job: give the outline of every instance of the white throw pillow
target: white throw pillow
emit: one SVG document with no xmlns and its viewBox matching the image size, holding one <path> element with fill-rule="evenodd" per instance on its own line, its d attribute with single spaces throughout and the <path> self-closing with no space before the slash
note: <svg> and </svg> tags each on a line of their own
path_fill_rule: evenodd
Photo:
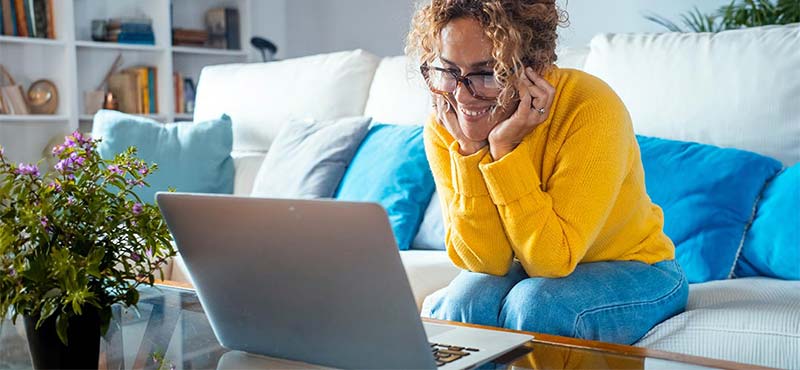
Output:
<svg viewBox="0 0 800 370">
<path fill-rule="evenodd" d="M 418 68 L 410 58 L 403 56 L 386 58 L 381 61 L 375 73 L 366 106 L 364 115 L 372 117 L 374 122 L 407 125 L 423 125 L 431 113 L 431 95 Z"/>
<path fill-rule="evenodd" d="M 196 101 L 195 121 L 201 121 L 208 117 L 218 117 L 223 112 L 232 118 L 234 138 L 233 152 L 266 152 L 280 129 L 287 122 L 305 120 L 326 120 L 362 115 L 373 76 L 379 61 L 378 57 L 361 50 L 318 55 L 269 63 L 234 64 L 205 67 L 201 73 Z"/>
<path fill-rule="evenodd" d="M 618 93 L 630 111 L 637 134 L 744 149 L 779 159 L 785 164 L 800 162 L 800 46 L 800 24 L 762 27 L 712 33 L 620 34 L 597 35 L 591 42 L 591 49 L 585 64 L 585 71 L 603 79 Z"/>
</svg>

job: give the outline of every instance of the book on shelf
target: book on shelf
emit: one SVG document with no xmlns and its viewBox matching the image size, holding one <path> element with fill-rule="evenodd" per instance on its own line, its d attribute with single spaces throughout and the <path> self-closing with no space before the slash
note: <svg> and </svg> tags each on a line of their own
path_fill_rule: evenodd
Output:
<svg viewBox="0 0 800 370">
<path fill-rule="evenodd" d="M 230 49 L 237 50 L 241 49 L 240 34 L 240 22 L 238 9 L 234 8 L 214 8 L 207 11 L 206 16 L 206 24 L 208 31 L 208 46 L 213 48 Z"/>
<path fill-rule="evenodd" d="M 109 20 L 106 26 L 106 41 L 129 44 L 155 45 L 155 37 L 151 20 L 147 18 L 114 18 Z"/>
<path fill-rule="evenodd" d="M 132 114 L 155 114 L 159 112 L 157 88 L 157 67 L 142 66 L 129 68 L 117 73 L 112 74 L 109 78 L 108 83 L 108 90 L 117 98 L 119 111 Z"/>
<path fill-rule="evenodd" d="M 172 30 L 173 46 L 189 46 L 200 47 L 205 46 L 208 40 L 208 32 L 204 30 L 199 30 L 183 29 L 177 28 Z"/>
<path fill-rule="evenodd" d="M 183 80 L 183 75 L 178 72 L 173 72 L 173 89 L 175 96 L 175 113 L 181 114 L 186 113 L 185 108 L 185 102 Z"/>
<path fill-rule="evenodd" d="M 0 0 L 0 34 L 7 36 L 46 38 L 55 39 L 55 34 L 53 20 L 53 0 Z"/>
</svg>

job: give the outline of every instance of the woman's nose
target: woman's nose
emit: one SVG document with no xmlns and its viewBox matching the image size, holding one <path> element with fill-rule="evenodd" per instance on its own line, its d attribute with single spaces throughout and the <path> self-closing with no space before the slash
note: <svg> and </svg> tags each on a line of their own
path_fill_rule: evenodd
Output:
<svg viewBox="0 0 800 370">
<path fill-rule="evenodd" d="M 476 100 L 469 91 L 463 82 L 459 82 L 454 93 L 455 100 L 459 105 L 472 103 Z"/>
</svg>

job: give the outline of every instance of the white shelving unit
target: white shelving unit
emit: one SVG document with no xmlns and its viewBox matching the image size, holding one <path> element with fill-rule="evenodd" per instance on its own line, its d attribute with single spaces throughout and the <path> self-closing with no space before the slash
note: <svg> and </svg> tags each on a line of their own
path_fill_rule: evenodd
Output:
<svg viewBox="0 0 800 370">
<path fill-rule="evenodd" d="M 53 2 L 56 33 L 56 40 L 0 36 L 0 63 L 6 67 L 18 83 L 28 88 L 34 80 L 49 79 L 58 87 L 59 105 L 55 115 L 0 115 L 0 144 L 5 148 L 6 156 L 15 161 L 36 162 L 48 152 L 47 147 L 75 130 L 90 131 L 92 116 L 84 112 L 84 92 L 94 90 L 100 82 L 118 54 L 122 55 L 124 68 L 135 66 L 153 66 L 157 68 L 158 113 L 146 116 L 162 122 L 192 121 L 192 114 L 177 114 L 173 88 L 173 72 L 179 72 L 186 78 L 191 78 L 197 83 L 201 69 L 207 65 L 247 62 L 252 27 L 250 23 L 251 0 L 58 0 Z M 172 46 L 172 28 L 205 29 L 205 11 L 217 7 L 233 7 L 239 9 L 241 50 L 227 50 L 196 47 Z M 146 17 L 152 19 L 156 42 L 154 46 L 96 42 L 91 40 L 91 20 L 117 17 Z"/>
</svg>

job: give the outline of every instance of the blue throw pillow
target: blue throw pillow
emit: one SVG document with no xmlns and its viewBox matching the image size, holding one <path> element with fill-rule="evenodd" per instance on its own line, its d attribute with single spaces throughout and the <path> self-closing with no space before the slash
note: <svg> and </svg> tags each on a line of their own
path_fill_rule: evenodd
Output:
<svg viewBox="0 0 800 370">
<path fill-rule="evenodd" d="M 661 206 L 664 212 L 664 230 L 676 245 L 676 258 L 684 270 L 690 283 L 695 283 L 729 278 L 747 226 L 751 219 L 756 200 L 766 182 L 782 168 L 781 163 L 774 159 L 745 151 L 700 144 L 637 136 L 644 167 L 647 191 L 653 202 Z"/>
<path fill-rule="evenodd" d="M 766 276 L 790 280 L 800 280 L 800 164 L 796 164 L 778 175 L 767 186 L 760 199 L 756 215 L 746 237 L 735 271 L 736 277 L 757 276 Z"/>
<path fill-rule="evenodd" d="M 230 155 L 233 141 L 231 120 L 225 114 L 219 120 L 191 123 L 163 124 L 150 119 L 103 109 L 94 116 L 92 136 L 103 139 L 97 148 L 102 158 L 111 159 L 131 146 L 137 147 L 138 152 L 137 156 L 146 162 L 158 164 L 158 170 L 146 178 L 151 187 L 139 188 L 135 191 L 142 201 L 151 203 L 155 201 L 155 193 L 172 187 L 181 192 L 214 193 L 222 193 L 229 194 L 233 192 L 234 169 L 233 160 Z"/>
<path fill-rule="evenodd" d="M 377 124 L 370 129 L 351 162 L 339 186 L 336 199 L 350 201 L 366 201 L 379 203 L 386 209 L 399 250 L 407 250 L 418 230 L 420 222 L 434 190 L 434 182 L 425 153 L 423 143 L 423 131 L 421 126 L 408 126 Z"/>
</svg>

